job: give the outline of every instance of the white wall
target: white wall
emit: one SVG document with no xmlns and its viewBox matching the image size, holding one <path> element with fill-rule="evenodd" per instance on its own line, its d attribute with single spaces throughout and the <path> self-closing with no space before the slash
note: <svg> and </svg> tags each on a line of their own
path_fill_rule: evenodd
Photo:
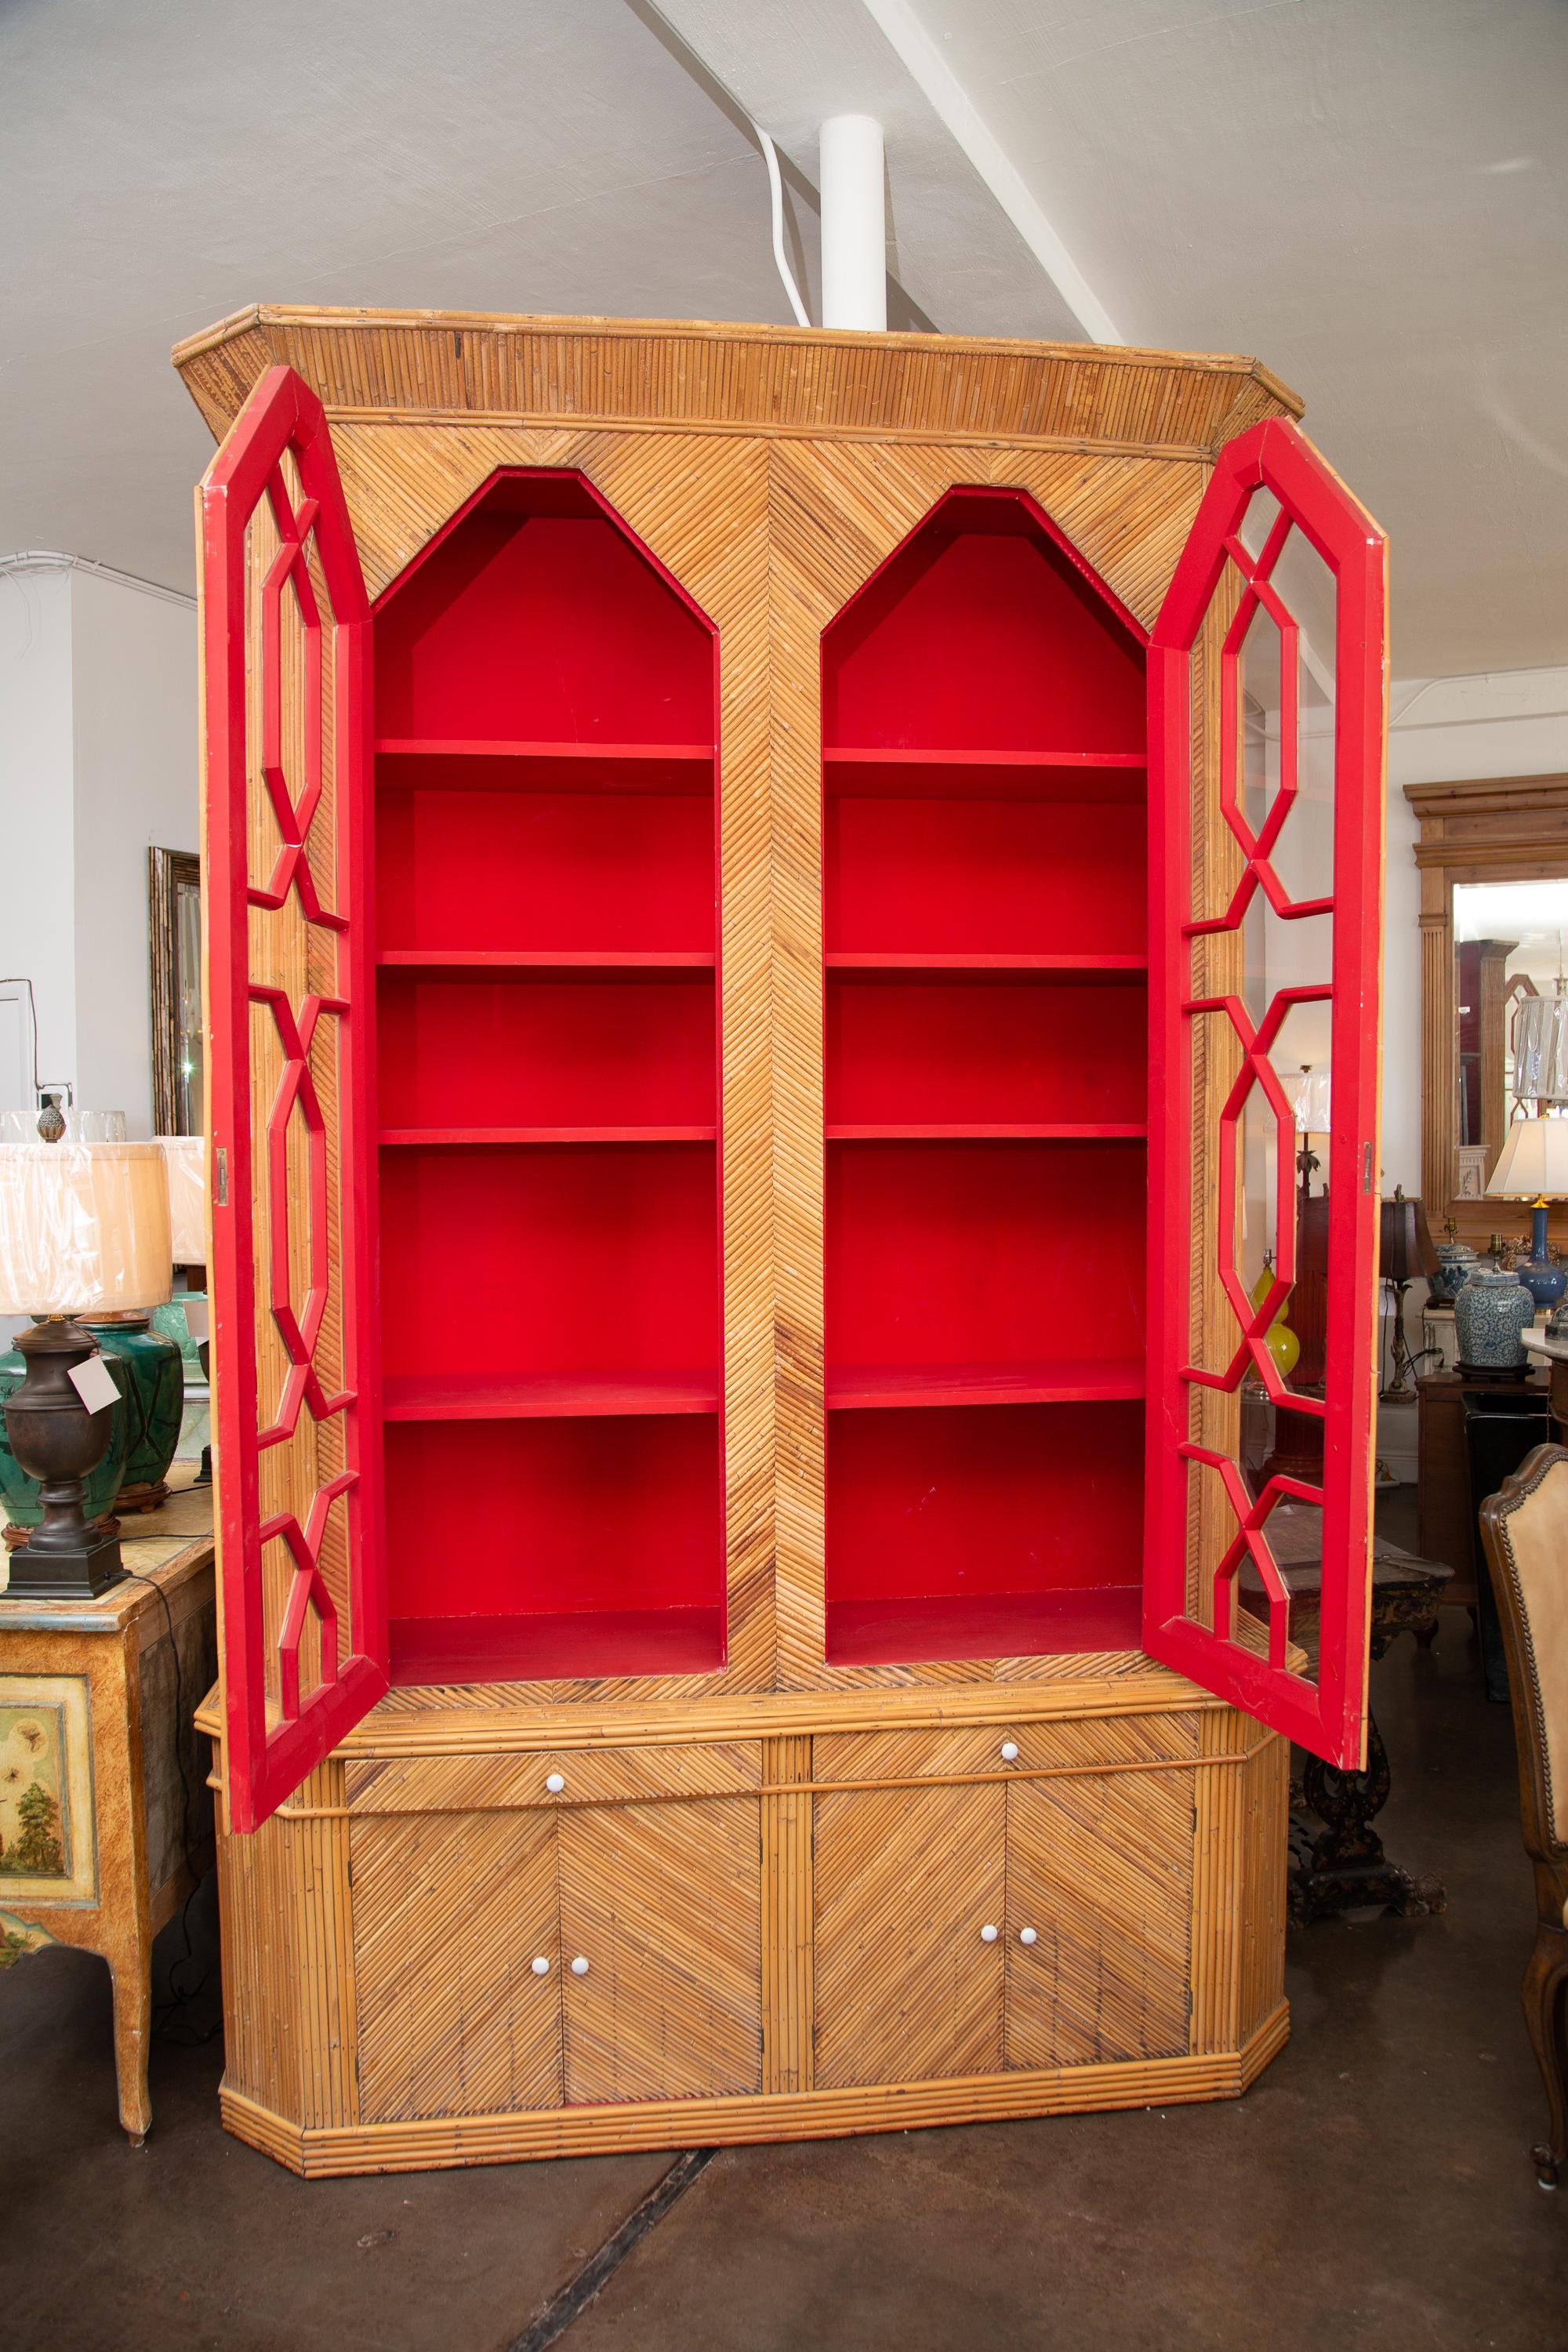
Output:
<svg viewBox="0 0 1568 2352">
<path fill-rule="evenodd" d="M 194 852 L 198 846 L 196 633 L 193 609 L 83 571 L 71 573 L 77 1035 L 75 1069 L 79 1103 L 124 1110 L 133 1137 L 152 1134 L 148 864 L 150 845 Z"/>
<path fill-rule="evenodd" d="M 33 982 L 37 1012 L 39 1071 L 44 1079 L 74 1076 L 77 1039 L 72 801 L 71 574 L 60 572 L 0 574 L 0 975 L 22 974 Z"/>
<path fill-rule="evenodd" d="M 1399 1182 L 1412 1194 L 1421 1190 L 1420 1109 L 1421 1080 L 1419 888 L 1414 851 L 1418 827 L 1403 789 L 1406 784 L 1568 772 L 1568 666 L 1443 679 L 1398 681 L 1391 692 L 1386 848 L 1382 1188 L 1387 1193 Z"/>
<path fill-rule="evenodd" d="M 31 977 L 37 1004 L 40 1077 L 69 1081 L 81 1107 L 124 1110 L 132 1136 L 152 1133 L 148 847 L 197 848 L 196 635 L 191 604 L 110 575 L 60 564 L 43 570 L 0 569 L 0 973 Z"/>
</svg>

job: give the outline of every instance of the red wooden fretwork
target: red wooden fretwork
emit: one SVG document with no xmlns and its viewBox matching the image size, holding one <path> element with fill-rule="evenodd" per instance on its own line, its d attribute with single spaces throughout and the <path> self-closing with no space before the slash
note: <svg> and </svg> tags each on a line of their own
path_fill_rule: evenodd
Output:
<svg viewBox="0 0 1568 2352">
<path fill-rule="evenodd" d="M 227 1722 L 226 1783 L 231 1827 L 247 1832 L 266 1819 L 386 1688 L 374 1284 L 374 1158 L 367 1106 L 374 989 L 368 922 L 369 609 L 324 415 L 315 396 L 294 372 L 279 366 L 260 381 L 214 461 L 203 490 L 212 1073 L 214 1355 L 216 1365 L 218 1497 Z M 281 1070 L 265 1118 L 263 1168 L 269 1244 L 264 1296 L 288 1363 L 279 1398 L 262 1413 L 255 1341 L 258 1277 L 252 1228 L 252 1007 L 265 1007 L 280 1048 Z M 304 1515 L 260 1512 L 260 1454 L 294 1438 L 303 1415 L 338 1429 L 342 1466 L 317 1487 Z M 334 985 L 300 997 L 250 971 L 252 910 L 278 914 L 293 901 L 305 928 L 321 938 Z M 280 543 L 261 583 L 255 627 L 258 662 L 258 741 L 249 736 L 247 527 L 265 500 Z M 251 881 L 248 862 L 251 777 L 258 773 L 281 845 L 265 884 Z M 321 1564 L 332 1513 L 342 1517 L 348 1603 L 346 1628 Z M 331 1024 L 338 1130 L 334 1158 L 310 1058 Z M 280 1609 L 268 1601 L 262 1550 L 279 1541 L 292 1566 Z M 342 1376 L 329 1387 L 317 1359 L 332 1305 Z M 289 1137 L 296 1120 L 304 1133 L 305 1183 L 291 1186 Z M 301 1654 L 313 1619 L 319 1664 L 304 1689 Z M 304 1236 L 304 1295 L 295 1297 L 290 1243 Z M 286 682 L 285 642 L 292 630 L 298 673 Z M 330 734 L 333 795 L 326 802 L 325 730 Z M 299 742 L 300 771 L 290 776 L 287 745 Z"/>
<path fill-rule="evenodd" d="M 1378 1034 L 1384 777 L 1385 541 L 1292 424 L 1271 418 L 1222 449 L 1151 641 L 1152 969 L 1152 1312 L 1144 1640 L 1149 1652 L 1342 1768 L 1359 1765 L 1363 1752 L 1374 1371 Z M 1291 1108 L 1271 1058 L 1290 1012 L 1312 1002 L 1330 1006 L 1332 1082 L 1324 1394 L 1300 1395 L 1284 1381 L 1265 1339 L 1297 1280 L 1296 1138 Z M 1292 900 L 1274 857 L 1300 802 L 1300 622 L 1275 575 L 1293 531 L 1313 549 L 1334 578 L 1333 875 L 1327 895 Z M 1198 937 L 1239 931 L 1259 892 L 1279 919 L 1332 918 L 1331 976 L 1321 985 L 1280 988 L 1256 1023 L 1235 993 L 1194 995 L 1189 971 Z M 1219 810 L 1243 856 L 1243 871 L 1223 915 L 1194 908 L 1191 656 L 1227 570 L 1241 587 L 1219 654 Z M 1191 1402 L 1197 1388 L 1235 1393 L 1250 1370 L 1278 1407 L 1318 1422 L 1324 1440 L 1322 1485 L 1274 1475 L 1253 1495 L 1236 1458 L 1196 1438 Z M 1260 612 L 1278 633 L 1279 658 L 1279 770 L 1271 803 L 1255 830 L 1242 806 L 1241 667 L 1244 642 Z M 1214 1127 L 1218 1261 L 1206 1268 L 1193 1257 L 1194 1041 L 1203 1022 L 1229 1025 L 1241 1065 Z M 1323 1553 L 1316 1681 L 1289 1663 L 1289 1591 L 1270 1538 L 1270 1517 L 1285 1499 L 1320 1508 Z M 1274 1125 L 1277 1262 L 1262 1299 L 1249 1297 L 1237 1261 L 1241 1129 L 1255 1099 Z M 1192 1483 L 1206 1471 L 1234 1521 L 1195 1614 L 1188 1595 L 1197 1527 Z M 1192 1303 L 1215 1277 L 1236 1321 L 1237 1341 L 1221 1370 L 1193 1360 Z M 1267 1605 L 1266 1653 L 1237 1637 L 1236 1579 L 1245 1559 L 1256 1568 Z M 1248 504 L 1268 491 L 1279 509 L 1255 555 L 1241 534 Z"/>
</svg>

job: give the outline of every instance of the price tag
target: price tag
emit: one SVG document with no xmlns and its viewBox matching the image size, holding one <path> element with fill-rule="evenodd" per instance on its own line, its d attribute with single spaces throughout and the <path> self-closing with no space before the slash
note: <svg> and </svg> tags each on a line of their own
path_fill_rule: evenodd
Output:
<svg viewBox="0 0 1568 2352">
<path fill-rule="evenodd" d="M 209 1337 L 209 1310 L 207 1301 L 192 1297 L 185 1305 L 185 1321 L 191 1339 L 198 1343 Z"/>
<path fill-rule="evenodd" d="M 94 1414 L 119 1402 L 120 1391 L 107 1363 L 101 1355 L 94 1355 L 71 1369 L 68 1376 L 89 1414 Z"/>
</svg>

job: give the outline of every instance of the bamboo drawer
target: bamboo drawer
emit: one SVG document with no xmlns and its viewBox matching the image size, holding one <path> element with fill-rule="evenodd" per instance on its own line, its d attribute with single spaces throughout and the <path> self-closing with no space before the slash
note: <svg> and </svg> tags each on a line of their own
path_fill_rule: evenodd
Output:
<svg viewBox="0 0 1568 2352">
<path fill-rule="evenodd" d="M 1198 1717 L 1189 1710 L 1139 1717 L 1122 1716 L 863 1734 L 819 1734 L 815 1743 L 813 1779 L 816 1784 L 897 1784 L 905 1780 L 965 1780 L 993 1775 L 1020 1776 L 1037 1772 L 1156 1770 L 1190 1762 L 1197 1750 Z"/>
<path fill-rule="evenodd" d="M 762 1780 L 761 1748 L 757 1743 L 694 1744 L 461 1756 L 350 1759 L 345 1765 L 345 1790 L 353 1816 L 519 1811 L 755 1793 Z"/>
</svg>

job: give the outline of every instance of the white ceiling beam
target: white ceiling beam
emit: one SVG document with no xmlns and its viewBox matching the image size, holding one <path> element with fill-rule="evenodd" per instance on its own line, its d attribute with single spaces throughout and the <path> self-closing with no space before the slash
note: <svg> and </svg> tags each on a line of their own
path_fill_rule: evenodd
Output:
<svg viewBox="0 0 1568 2352">
<path fill-rule="evenodd" d="M 1104 306 L 1084 278 L 1059 236 L 907 0 L 860 0 L 921 91 L 1027 246 L 1079 325 L 1092 341 L 1119 345 L 1123 340 Z"/>
</svg>

